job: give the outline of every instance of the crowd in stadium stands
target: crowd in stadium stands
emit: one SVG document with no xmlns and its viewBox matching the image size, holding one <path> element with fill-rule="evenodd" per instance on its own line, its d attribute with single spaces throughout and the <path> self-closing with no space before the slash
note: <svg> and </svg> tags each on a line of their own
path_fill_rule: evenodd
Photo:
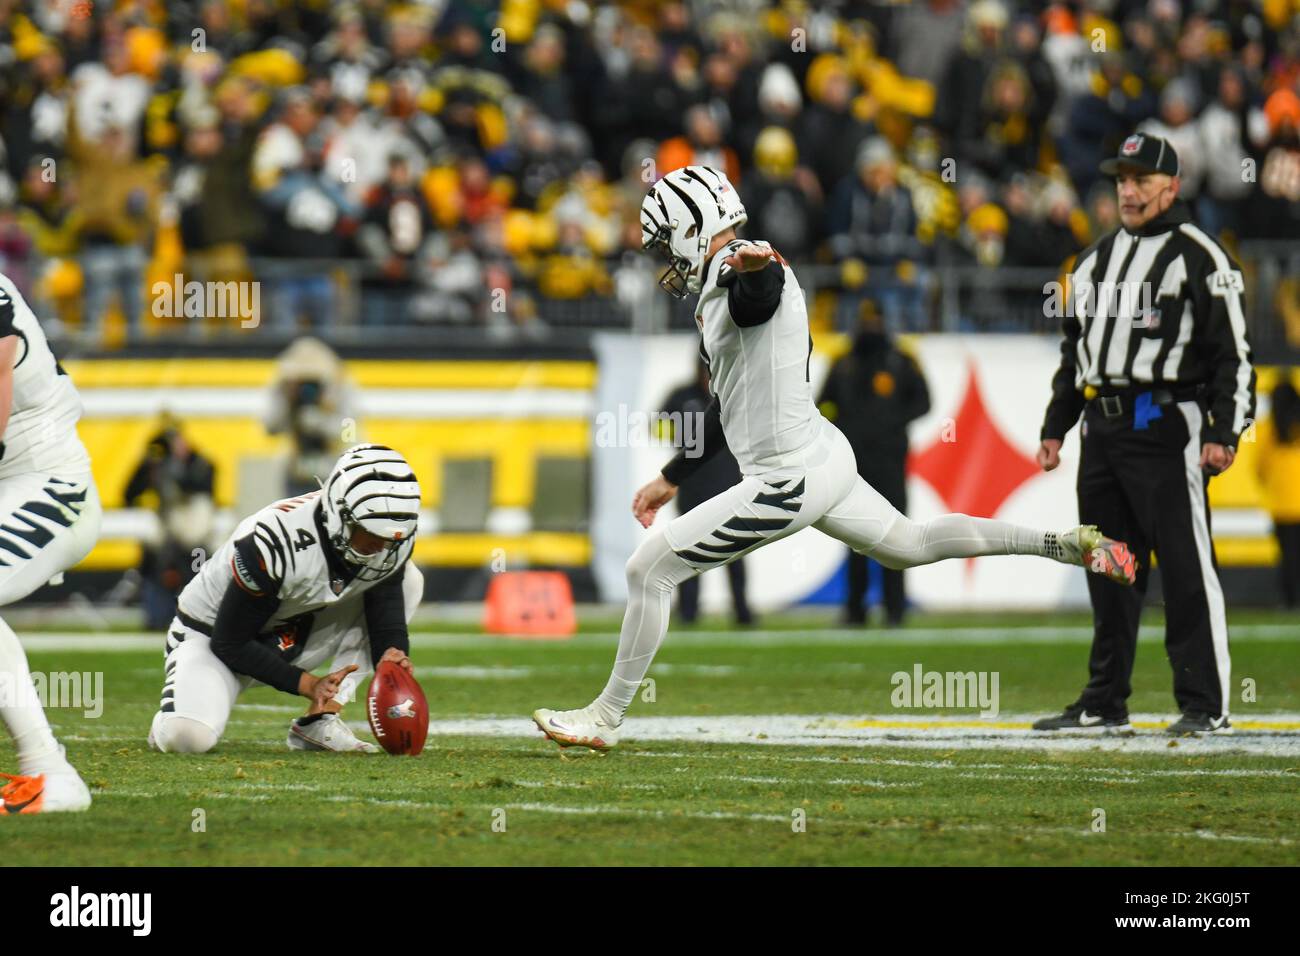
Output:
<svg viewBox="0 0 1300 956">
<path fill-rule="evenodd" d="M 538 323 L 539 303 L 596 296 L 616 300 L 634 285 L 631 252 L 639 248 L 638 203 L 653 178 L 692 162 L 724 168 L 750 208 L 749 234 L 769 239 L 789 260 L 838 266 L 845 284 L 865 288 L 893 324 L 917 311 L 936 261 L 1056 269 L 1118 220 L 1113 192 L 1096 167 L 1136 127 L 1168 137 L 1183 160 L 1183 189 L 1203 223 L 1230 240 L 1300 236 L 1300 4 L 1293 0 L 1071 0 L 756 3 L 545 0 L 391 2 L 320 0 L 0 0 L 0 263 L 49 313 L 98 333 L 111 312 L 158 327 L 151 290 L 156 281 L 264 279 L 276 323 L 330 324 L 337 308 L 337 261 L 354 263 L 366 322 Z"/>
</svg>

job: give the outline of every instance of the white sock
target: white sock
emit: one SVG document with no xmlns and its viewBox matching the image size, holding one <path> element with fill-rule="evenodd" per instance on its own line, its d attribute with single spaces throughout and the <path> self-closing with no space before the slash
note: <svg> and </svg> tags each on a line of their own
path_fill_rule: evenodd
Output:
<svg viewBox="0 0 1300 956">
<path fill-rule="evenodd" d="M 628 564 L 628 604 L 621 630 L 615 665 L 605 688 L 593 703 L 608 723 L 618 727 L 641 685 L 667 630 L 670 614 L 672 592 L 676 585 L 697 573 L 671 550 L 663 534 L 644 541 Z"/>
<path fill-rule="evenodd" d="M 979 518 L 961 514 L 948 514 L 922 522 L 901 518 L 895 522 L 880 543 L 869 552 L 872 556 L 888 560 L 891 567 L 915 567 L 948 559 L 1010 554 L 1052 556 L 1059 548 L 1056 544 L 1057 534 L 993 519 Z"/>
<path fill-rule="evenodd" d="M 25 653 L 14 631 L 0 617 L 0 714 L 14 741 L 19 760 L 19 773 L 28 774 L 61 768 L 67 761 L 51 730 L 33 685 Z"/>
<path fill-rule="evenodd" d="M 622 721 L 628 707 L 641 686 L 641 680 L 629 680 L 619 677 L 616 673 L 612 673 L 604 689 L 593 703 L 606 722 L 613 726 L 618 726 Z"/>
</svg>

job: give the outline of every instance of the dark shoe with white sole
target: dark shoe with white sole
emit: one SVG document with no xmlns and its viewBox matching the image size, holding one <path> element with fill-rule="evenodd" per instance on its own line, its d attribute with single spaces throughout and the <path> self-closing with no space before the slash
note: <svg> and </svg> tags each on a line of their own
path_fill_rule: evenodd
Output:
<svg viewBox="0 0 1300 956">
<path fill-rule="evenodd" d="M 1131 733 L 1134 729 L 1127 715 L 1105 716 L 1090 713 L 1082 706 L 1072 705 L 1059 715 L 1040 719 L 1031 726 L 1036 731 L 1109 734 L 1110 733 Z"/>
<path fill-rule="evenodd" d="M 1233 734 L 1233 729 L 1227 717 L 1223 716 L 1215 717 L 1205 713 L 1192 711 L 1186 713 L 1177 721 L 1166 728 L 1168 734 L 1175 736 L 1228 735 Z"/>
</svg>

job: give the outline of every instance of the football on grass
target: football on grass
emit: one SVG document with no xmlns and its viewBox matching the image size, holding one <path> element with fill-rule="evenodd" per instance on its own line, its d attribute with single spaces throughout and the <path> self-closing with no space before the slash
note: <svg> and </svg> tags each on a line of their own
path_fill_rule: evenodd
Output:
<svg viewBox="0 0 1300 956">
<path fill-rule="evenodd" d="M 370 685 L 367 697 L 367 710 L 372 733 L 384 750 L 393 755 L 417 755 L 422 751 L 428 730 L 429 711 L 425 695 L 412 673 L 390 660 L 379 663 Z"/>
</svg>

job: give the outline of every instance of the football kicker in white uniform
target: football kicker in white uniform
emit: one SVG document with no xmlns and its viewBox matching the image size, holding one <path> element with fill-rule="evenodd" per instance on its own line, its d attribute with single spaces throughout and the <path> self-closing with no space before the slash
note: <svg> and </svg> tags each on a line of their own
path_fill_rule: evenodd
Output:
<svg viewBox="0 0 1300 956">
<path fill-rule="evenodd" d="M 43 585 L 61 581 L 63 571 L 79 562 L 97 543 L 102 513 L 87 453 L 75 430 L 83 408 L 73 384 L 50 350 L 37 319 L 9 278 L 0 275 L 0 607 L 15 603 Z M 34 686 L 23 649 L 12 629 L 0 618 L 0 713 L 18 751 L 18 775 L 0 774 L 5 782 L 0 789 L 0 814 L 85 810 L 92 796 L 53 736 Z"/>
<path fill-rule="evenodd" d="M 276 502 L 243 520 L 182 593 L 166 641 L 164 687 L 149 735 L 150 746 L 167 753 L 201 753 L 211 750 L 221 738 L 237 696 L 257 682 L 310 700 L 306 714 L 291 723 L 286 742 L 291 749 L 377 753 L 378 748 L 357 738 L 338 713 L 355 695 L 359 682 L 383 659 L 410 669 L 408 625 L 423 593 L 423 578 L 411 560 L 418 519 L 420 487 L 406 459 L 388 446 L 368 444 L 353 447 L 341 455 L 320 491 Z M 315 677 L 311 671 L 331 660 L 329 676 Z"/>
<path fill-rule="evenodd" d="M 645 538 L 627 563 L 628 601 L 613 671 L 603 692 L 587 707 L 569 711 L 536 710 L 533 718 L 544 734 L 561 745 L 606 749 L 618 742 L 622 720 L 667 630 L 671 591 L 685 580 L 811 525 L 892 569 L 903 569 L 952 558 L 1007 554 L 1037 555 L 1084 567 L 1123 583 L 1133 583 L 1133 559 L 1126 546 L 1087 526 L 1058 534 L 955 513 L 918 523 L 900 513 L 858 475 L 854 454 L 845 436 L 816 409 L 808 373 L 812 343 L 803 293 L 792 270 L 767 243 L 736 239 L 735 229 L 746 222 L 746 211 L 725 175 L 710 167 L 692 166 L 671 172 L 652 187 L 640 207 L 644 247 L 668 258 L 660 286 L 677 297 L 698 293 L 695 317 L 702 333 L 701 352 L 709 366 L 713 399 L 706 414 L 702 454 L 689 458 L 682 452 L 634 496 L 633 513 L 646 528 L 676 493 L 678 483 L 726 443 L 740 465 L 742 481 Z"/>
</svg>

